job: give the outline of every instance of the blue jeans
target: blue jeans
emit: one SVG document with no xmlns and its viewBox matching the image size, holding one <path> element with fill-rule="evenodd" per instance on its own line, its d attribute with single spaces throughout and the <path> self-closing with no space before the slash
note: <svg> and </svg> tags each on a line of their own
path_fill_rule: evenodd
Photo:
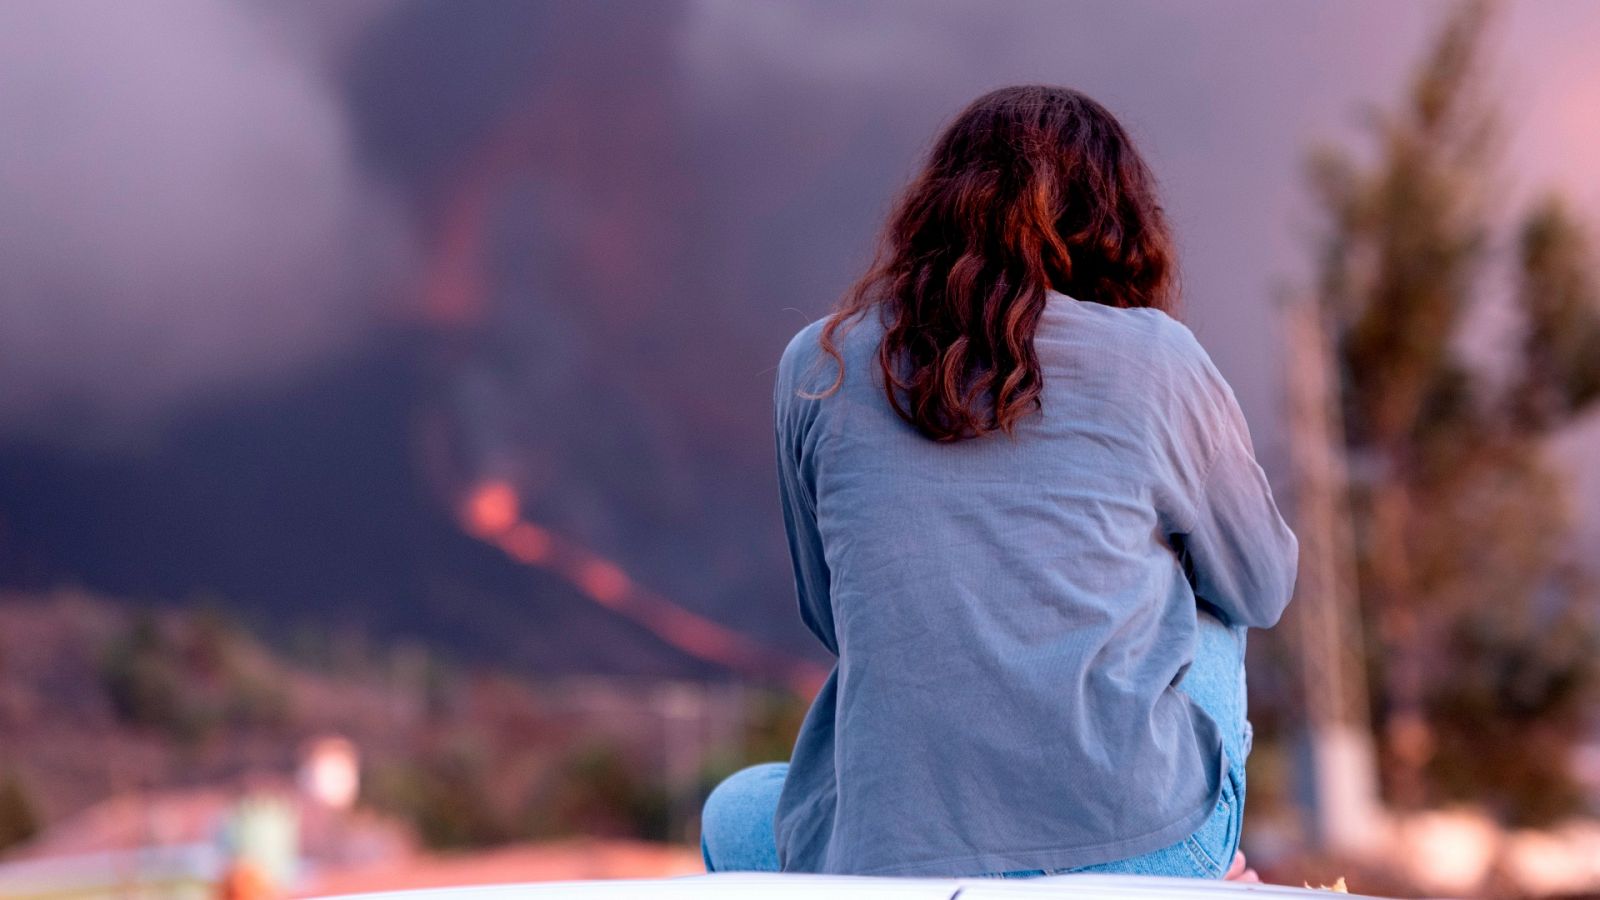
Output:
<svg viewBox="0 0 1600 900">
<path fill-rule="evenodd" d="M 1072 873 L 1113 873 L 1220 879 L 1225 873 L 1238 846 L 1245 800 L 1245 763 L 1252 739 L 1247 714 L 1244 668 L 1245 628 L 1227 626 L 1203 610 L 1200 614 L 1195 660 L 1177 687 L 1219 724 L 1230 766 L 1217 804 L 1210 817 L 1190 836 L 1173 845 L 1138 856 L 1068 869 L 973 873 L 980 876 L 1025 877 Z M 701 847 L 707 871 L 780 871 L 773 823 L 775 810 L 788 768 L 788 763 L 766 763 L 743 769 L 721 782 L 706 800 L 703 811 Z"/>
</svg>

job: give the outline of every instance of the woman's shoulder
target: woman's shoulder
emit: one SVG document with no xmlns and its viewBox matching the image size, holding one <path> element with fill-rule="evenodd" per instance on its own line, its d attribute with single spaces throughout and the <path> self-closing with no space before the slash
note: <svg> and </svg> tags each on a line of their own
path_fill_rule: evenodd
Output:
<svg viewBox="0 0 1600 900">
<path fill-rule="evenodd" d="M 1199 339 L 1187 324 L 1163 311 L 1149 310 L 1153 320 L 1152 329 L 1171 360 L 1175 363 L 1180 373 L 1191 378 L 1198 378 L 1205 382 L 1220 381 L 1220 377 L 1208 352 Z"/>
<path fill-rule="evenodd" d="M 1098 353 L 1125 359 L 1129 364 L 1118 376 L 1141 381 L 1148 389 L 1150 381 L 1163 382 L 1180 391 L 1188 391 L 1213 382 L 1215 370 L 1209 355 L 1191 329 L 1181 320 L 1161 309 L 1115 307 L 1060 295 L 1059 301 L 1053 297 L 1049 309 L 1060 311 L 1059 333 L 1075 347 L 1091 347 Z"/>
<path fill-rule="evenodd" d="M 812 322 L 802 328 L 789 340 L 780 357 L 777 369 L 776 387 L 780 394 L 790 394 L 801 388 L 800 382 L 806 379 L 806 373 L 816 370 L 824 354 L 821 345 L 821 337 L 827 321 L 826 317 Z"/>
<path fill-rule="evenodd" d="M 1162 343 L 1172 364 L 1174 378 L 1182 388 L 1196 390 L 1209 394 L 1224 392 L 1231 393 L 1231 389 L 1210 355 L 1194 332 L 1183 322 L 1162 312 L 1155 312 L 1160 318 L 1159 330 Z"/>
<path fill-rule="evenodd" d="M 823 335 L 832 315 L 815 320 L 801 328 L 788 342 L 778 362 L 778 388 L 811 392 L 832 384 L 838 374 L 835 362 L 822 346 Z M 833 345 L 845 362 L 846 370 L 871 356 L 881 335 L 882 327 L 876 316 L 863 313 L 841 321 L 832 334 Z"/>
<path fill-rule="evenodd" d="M 1203 444 L 1214 446 L 1222 433 L 1228 429 L 1245 428 L 1238 401 L 1233 389 L 1197 336 L 1185 323 L 1164 313 L 1155 312 L 1152 326 L 1161 344 L 1163 363 L 1160 367 L 1166 415 L 1193 419 Z"/>
<path fill-rule="evenodd" d="M 1060 311 L 1078 329 L 1088 328 L 1096 332 L 1096 340 L 1124 340 L 1151 349 L 1169 349 L 1187 354 L 1198 348 L 1198 342 L 1185 324 L 1164 310 L 1151 307 L 1116 307 L 1092 301 L 1079 300 L 1052 290 L 1047 309 Z"/>
<path fill-rule="evenodd" d="M 790 338 L 780 357 L 780 372 L 786 369 L 793 369 L 797 364 L 809 362 L 821 354 L 820 339 L 829 317 L 824 317 L 813 321 L 803 327 Z"/>
</svg>

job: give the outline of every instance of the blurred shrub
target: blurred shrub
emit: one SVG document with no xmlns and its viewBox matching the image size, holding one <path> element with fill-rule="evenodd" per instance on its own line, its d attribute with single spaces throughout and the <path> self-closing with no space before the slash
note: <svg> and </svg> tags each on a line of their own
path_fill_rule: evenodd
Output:
<svg viewBox="0 0 1600 900">
<path fill-rule="evenodd" d="M 809 700 L 789 692 L 768 690 L 755 693 L 751 698 L 739 744 L 712 755 L 704 761 L 698 779 L 696 795 L 701 803 L 722 779 L 743 768 L 757 763 L 789 761 L 801 724 L 809 709 Z"/>
<path fill-rule="evenodd" d="M 399 816 L 412 824 L 425 845 L 439 850 L 502 843 L 522 836 L 502 808 L 506 799 L 502 792 L 495 792 L 487 754 L 469 742 L 459 741 L 443 749 L 414 759 L 377 765 L 362 786 L 363 802 Z"/>
<path fill-rule="evenodd" d="M 530 831 L 547 835 L 580 834 L 665 841 L 670 837 L 670 795 L 664 783 L 643 775 L 641 767 L 615 746 L 599 743 L 580 748 L 557 770 L 550 786 L 530 808 Z"/>
<path fill-rule="evenodd" d="M 363 801 L 411 822 L 426 845 L 441 850 L 576 835 L 662 840 L 668 839 L 670 798 L 666 786 L 619 748 L 603 742 L 584 745 L 547 770 L 538 781 L 520 791 L 500 776 L 511 767 L 504 759 L 496 763 L 483 745 L 459 735 L 444 740 L 443 746 L 416 759 L 377 765 L 363 788 Z"/>
<path fill-rule="evenodd" d="M 274 680 L 274 671 L 264 660 L 252 662 L 247 651 L 253 645 L 239 630 L 213 613 L 163 622 L 151 611 L 141 611 L 122 634 L 113 639 L 101 654 L 99 679 L 119 722 L 155 729 L 180 742 L 191 743 L 205 739 L 221 727 L 266 728 L 284 726 L 291 718 L 289 693 Z"/>
<path fill-rule="evenodd" d="M 29 840 L 39 832 L 41 824 L 36 807 L 24 784 L 16 774 L 8 773 L 0 782 L 0 851 Z"/>
</svg>

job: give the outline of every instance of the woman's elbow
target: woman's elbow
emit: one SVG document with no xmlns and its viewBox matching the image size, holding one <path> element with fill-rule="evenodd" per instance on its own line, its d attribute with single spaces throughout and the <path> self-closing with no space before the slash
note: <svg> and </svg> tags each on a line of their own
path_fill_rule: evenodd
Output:
<svg viewBox="0 0 1600 900">
<path fill-rule="evenodd" d="M 1276 566 L 1271 575 L 1262 586 L 1263 590 L 1259 595 L 1263 601 L 1263 605 L 1260 628 L 1270 628 L 1276 625 L 1292 599 L 1298 578 L 1299 562 L 1299 541 L 1292 531 L 1284 527 L 1279 538 L 1279 545 L 1273 555 Z"/>
</svg>

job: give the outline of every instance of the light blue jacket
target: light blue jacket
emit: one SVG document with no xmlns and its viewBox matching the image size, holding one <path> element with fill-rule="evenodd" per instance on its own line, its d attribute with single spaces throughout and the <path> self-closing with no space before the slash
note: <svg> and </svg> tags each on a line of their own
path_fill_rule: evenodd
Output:
<svg viewBox="0 0 1600 900">
<path fill-rule="evenodd" d="M 1273 626 L 1291 597 L 1298 544 L 1278 513 L 1233 393 L 1189 330 L 1158 310 L 1114 308 L 1051 294 L 1034 341 L 1044 378 L 1042 410 L 1023 419 L 1014 437 L 997 434 L 951 444 L 932 443 L 895 415 L 884 397 L 875 355 L 882 325 L 869 313 L 844 334 L 845 380 L 838 393 L 818 400 L 801 396 L 832 384 L 837 369 L 818 347 L 819 321 L 799 332 L 782 356 L 774 395 L 780 488 L 802 619 L 838 660 L 802 725 L 777 812 L 778 849 L 785 871 L 905 875 L 944 875 L 1069 867 L 1123 858 L 1171 845 L 1192 833 L 1215 807 L 1227 762 L 1215 722 L 1172 686 L 1193 659 L 1198 598 L 1233 625 Z"/>
</svg>

